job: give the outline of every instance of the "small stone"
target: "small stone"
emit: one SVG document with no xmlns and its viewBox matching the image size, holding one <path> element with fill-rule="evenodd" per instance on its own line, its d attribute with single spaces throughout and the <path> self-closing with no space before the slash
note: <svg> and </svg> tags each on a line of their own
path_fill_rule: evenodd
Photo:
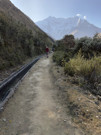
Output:
<svg viewBox="0 0 101 135">
<path fill-rule="evenodd" d="M 101 101 L 101 96 L 98 96 L 98 100 Z"/>
<path fill-rule="evenodd" d="M 82 99 L 78 98 L 79 101 Z"/>
<path fill-rule="evenodd" d="M 3 110 L 5 108 L 1 107 L 0 110 Z"/>
<path fill-rule="evenodd" d="M 6 119 L 4 117 L 3 121 L 6 122 Z"/>
<path fill-rule="evenodd" d="M 101 109 L 98 109 L 99 112 L 101 112 Z"/>
<path fill-rule="evenodd" d="M 96 103 L 94 104 L 99 105 L 99 102 L 97 101 L 94 102 Z"/>
</svg>

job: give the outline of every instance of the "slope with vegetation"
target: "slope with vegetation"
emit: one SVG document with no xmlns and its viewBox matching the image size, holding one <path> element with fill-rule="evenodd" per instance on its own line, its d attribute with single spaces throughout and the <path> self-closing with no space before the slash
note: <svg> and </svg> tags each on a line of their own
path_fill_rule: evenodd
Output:
<svg viewBox="0 0 101 135">
<path fill-rule="evenodd" d="M 65 74 L 67 74 L 73 77 L 78 77 L 83 78 L 80 80 L 84 80 L 82 85 L 87 85 L 87 86 L 92 93 L 96 94 L 101 96 L 101 54 L 101 39 L 99 38 L 98 38 L 97 34 L 92 38 L 84 37 L 80 39 L 74 39 L 72 35 L 67 35 L 69 38 L 67 42 L 65 38 L 57 42 L 57 46 L 55 47 L 56 51 L 53 56 L 53 60 L 57 62 L 57 64 L 63 66 L 64 68 Z M 63 41 L 65 40 L 66 42 Z M 88 86 L 89 84 L 89 88 Z"/>
<path fill-rule="evenodd" d="M 0 70 L 2 70 L 10 68 L 22 63 L 24 61 L 31 57 L 39 55 L 44 53 L 45 51 L 45 46 L 47 45 L 51 46 L 53 40 L 49 37 L 41 30 L 26 16 L 18 9 L 8 0 L 0 0 Z"/>
<path fill-rule="evenodd" d="M 85 38 L 78 39 L 74 39 L 72 35 L 68 35 L 65 37 L 68 37 L 68 41 L 64 42 L 65 38 L 59 41 L 57 41 L 57 43 L 54 47 L 55 53 L 54 51 L 53 60 L 58 64 L 54 65 L 52 70 L 55 77 L 55 84 L 59 87 L 59 91 L 58 95 L 63 101 L 69 109 L 70 113 L 72 116 L 74 122 L 83 129 L 83 130 L 89 132 L 86 134 L 91 135 L 100 135 L 101 133 L 101 37 L 100 39 L 97 33 L 93 38 L 83 37 Z"/>
</svg>

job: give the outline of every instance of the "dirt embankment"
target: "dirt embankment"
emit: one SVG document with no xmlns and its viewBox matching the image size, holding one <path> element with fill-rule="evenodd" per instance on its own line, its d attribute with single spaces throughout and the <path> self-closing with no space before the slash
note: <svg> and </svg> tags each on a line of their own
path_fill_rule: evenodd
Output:
<svg viewBox="0 0 101 135">
<path fill-rule="evenodd" d="M 17 65 L 13 67 L 3 70 L 0 70 L 0 83 L 4 80 L 6 79 L 12 74 L 17 71 L 21 69 L 21 67 L 22 67 L 27 64 L 31 62 L 32 60 L 36 58 L 37 57 L 32 57 L 34 58 L 29 58 L 26 60 L 22 62 L 22 64 Z"/>
<path fill-rule="evenodd" d="M 61 101 L 62 98 L 63 104 L 64 102 L 68 109 L 69 108 L 70 115 L 72 116 L 72 120 L 75 122 L 78 127 L 83 129 L 83 130 L 87 132 L 87 135 L 101 135 L 101 102 L 98 97 L 97 97 L 93 95 L 89 92 L 87 90 L 83 90 L 79 85 L 76 85 L 71 82 L 74 82 L 70 80 L 74 79 L 69 77 L 70 76 L 65 76 L 62 68 L 55 65 L 53 62 L 51 70 L 55 79 L 54 80 L 55 83 L 59 89 L 58 97 L 59 97 Z"/>
</svg>

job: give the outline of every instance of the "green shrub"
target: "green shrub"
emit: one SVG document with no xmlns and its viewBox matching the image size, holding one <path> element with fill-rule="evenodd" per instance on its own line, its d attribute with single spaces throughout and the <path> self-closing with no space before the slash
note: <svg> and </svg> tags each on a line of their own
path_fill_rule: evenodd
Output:
<svg viewBox="0 0 101 135">
<path fill-rule="evenodd" d="M 101 96 L 101 56 L 94 56 L 94 57 L 90 59 L 86 59 L 79 53 L 78 55 L 71 59 L 70 60 L 69 62 L 65 63 L 65 65 L 64 69 L 65 73 L 70 75 L 73 76 L 75 75 L 76 78 L 76 76 L 79 77 L 84 78 L 84 86 L 85 84 L 87 88 L 94 94 L 99 95 Z"/>
<path fill-rule="evenodd" d="M 62 66 L 62 64 L 64 57 L 64 52 L 62 51 L 56 51 L 53 55 L 53 61 L 57 63 L 57 64 Z"/>
<path fill-rule="evenodd" d="M 101 75 L 101 56 L 95 56 L 91 59 L 87 60 L 89 59 L 85 59 L 82 55 L 81 57 L 81 53 L 79 51 L 78 55 L 71 59 L 70 60 L 68 63 L 65 63 L 65 69 L 64 67 L 65 73 L 72 75 L 76 74 L 75 75 L 83 76 L 88 79 L 91 79 L 92 75 L 95 74 L 94 78 L 95 80 L 95 77 Z"/>
<path fill-rule="evenodd" d="M 65 35 L 63 39 L 56 41 L 57 47 L 56 45 L 56 50 L 59 51 L 63 51 L 68 52 L 69 49 L 74 48 L 75 44 L 75 40 L 73 35 Z"/>
<path fill-rule="evenodd" d="M 2 12 L 0 12 L 0 61 L 0 70 L 2 70 L 12 66 L 15 66 L 22 63 L 25 60 L 30 57 L 31 57 L 45 53 L 45 45 L 51 46 L 53 45 L 51 45 L 53 41 L 43 32 L 39 30 L 34 32 L 33 34 L 32 30 L 28 29 L 28 27 L 21 23 L 14 20 L 9 16 L 8 16 Z"/>
<path fill-rule="evenodd" d="M 81 50 L 82 54 L 85 58 L 89 59 L 95 56 L 94 55 L 94 54 L 99 55 L 101 52 L 101 38 L 97 38 L 97 36 L 92 37 L 94 38 L 85 37 L 75 40 L 76 45 L 74 49 L 74 53 L 76 54 L 80 51 L 78 50 Z"/>
</svg>

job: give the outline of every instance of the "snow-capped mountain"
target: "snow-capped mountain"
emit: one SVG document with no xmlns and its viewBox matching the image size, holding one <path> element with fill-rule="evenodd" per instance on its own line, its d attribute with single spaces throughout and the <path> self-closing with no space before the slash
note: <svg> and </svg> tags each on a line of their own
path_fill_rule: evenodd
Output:
<svg viewBox="0 0 101 135">
<path fill-rule="evenodd" d="M 84 37 L 85 36 L 92 37 L 95 35 L 93 34 L 100 33 L 101 33 L 101 28 L 99 28 L 95 26 L 94 25 L 89 23 L 88 21 L 77 16 L 70 18 L 65 19 L 67 18 L 61 18 L 49 17 L 41 21 L 37 22 L 36 21 L 36 25 L 38 25 L 38 27 L 39 27 L 49 35 L 53 38 L 57 40 L 62 39 L 65 35 L 69 34 L 73 34 L 76 38 Z"/>
</svg>

